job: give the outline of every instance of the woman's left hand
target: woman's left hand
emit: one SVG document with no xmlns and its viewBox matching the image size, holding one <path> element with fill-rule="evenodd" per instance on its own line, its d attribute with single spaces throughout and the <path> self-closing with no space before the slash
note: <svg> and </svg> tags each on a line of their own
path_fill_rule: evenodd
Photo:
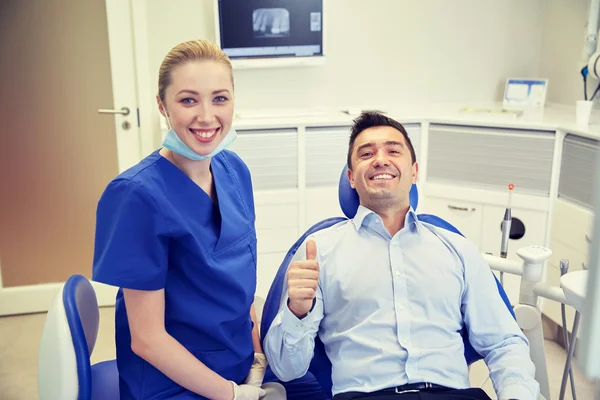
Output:
<svg viewBox="0 0 600 400">
<path fill-rule="evenodd" d="M 263 380 L 266 370 L 267 364 L 267 360 L 264 354 L 260 353 L 254 353 L 254 360 L 250 371 L 248 375 L 244 381 L 244 384 L 247 384 L 261 388 Z"/>
</svg>

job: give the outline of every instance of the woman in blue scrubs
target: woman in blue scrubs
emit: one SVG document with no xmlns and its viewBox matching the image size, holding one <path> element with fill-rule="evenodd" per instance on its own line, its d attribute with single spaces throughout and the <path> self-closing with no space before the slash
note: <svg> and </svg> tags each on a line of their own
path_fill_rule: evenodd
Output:
<svg viewBox="0 0 600 400">
<path fill-rule="evenodd" d="M 256 285 L 256 242 L 254 206 L 250 173 L 242 160 L 235 154 L 225 149 L 237 135 L 232 128 L 233 108 L 233 81 L 231 63 L 222 50 L 208 41 L 193 41 L 180 44 L 171 50 L 160 67 L 158 105 L 170 128 L 162 147 L 111 181 L 98 201 L 93 280 L 119 287 L 116 303 L 116 340 L 121 399 L 192 399 L 255 400 L 269 397 L 261 387 L 267 361 L 261 349 L 253 303 Z"/>
</svg>

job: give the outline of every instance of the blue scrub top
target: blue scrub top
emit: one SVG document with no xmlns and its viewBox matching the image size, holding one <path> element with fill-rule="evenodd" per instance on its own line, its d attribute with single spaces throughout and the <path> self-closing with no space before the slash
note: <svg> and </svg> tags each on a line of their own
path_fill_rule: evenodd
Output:
<svg viewBox="0 0 600 400">
<path fill-rule="evenodd" d="M 121 399 L 203 398 L 187 391 L 132 352 L 130 334 L 122 288 L 142 290 L 165 290 L 165 324 L 167 332 L 209 368 L 226 379 L 240 383 L 248 374 L 253 361 L 252 324 L 250 313 L 256 287 L 256 238 L 254 205 L 250 173 L 247 167 L 235 153 L 225 150 L 212 158 L 211 167 L 219 205 L 214 204 L 208 195 L 178 168 L 156 151 L 111 181 L 98 203 L 93 272 L 93 280 L 120 287 L 116 301 L 116 340 Z"/>
</svg>

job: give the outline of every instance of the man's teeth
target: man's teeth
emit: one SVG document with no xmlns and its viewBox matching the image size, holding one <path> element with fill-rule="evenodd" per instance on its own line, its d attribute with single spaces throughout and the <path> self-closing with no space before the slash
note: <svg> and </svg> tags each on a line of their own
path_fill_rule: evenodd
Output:
<svg viewBox="0 0 600 400">
<path fill-rule="evenodd" d="M 382 179 L 392 179 L 393 177 L 392 175 L 388 174 L 380 174 L 382 175 L 377 175 L 372 178 L 373 180 Z"/>
</svg>

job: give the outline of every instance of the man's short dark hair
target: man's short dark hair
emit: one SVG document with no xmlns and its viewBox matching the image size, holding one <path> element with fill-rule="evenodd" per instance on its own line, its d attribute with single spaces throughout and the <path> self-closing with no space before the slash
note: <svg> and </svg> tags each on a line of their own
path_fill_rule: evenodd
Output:
<svg viewBox="0 0 600 400">
<path fill-rule="evenodd" d="M 417 161 L 413 145 L 403 125 L 391 118 L 376 112 L 364 112 L 354 120 L 351 129 L 347 159 L 347 164 L 349 169 L 352 169 L 351 162 L 351 158 L 356 137 L 363 131 L 369 128 L 379 126 L 387 126 L 395 128 L 402 133 L 411 154 L 413 164 Z"/>
</svg>

